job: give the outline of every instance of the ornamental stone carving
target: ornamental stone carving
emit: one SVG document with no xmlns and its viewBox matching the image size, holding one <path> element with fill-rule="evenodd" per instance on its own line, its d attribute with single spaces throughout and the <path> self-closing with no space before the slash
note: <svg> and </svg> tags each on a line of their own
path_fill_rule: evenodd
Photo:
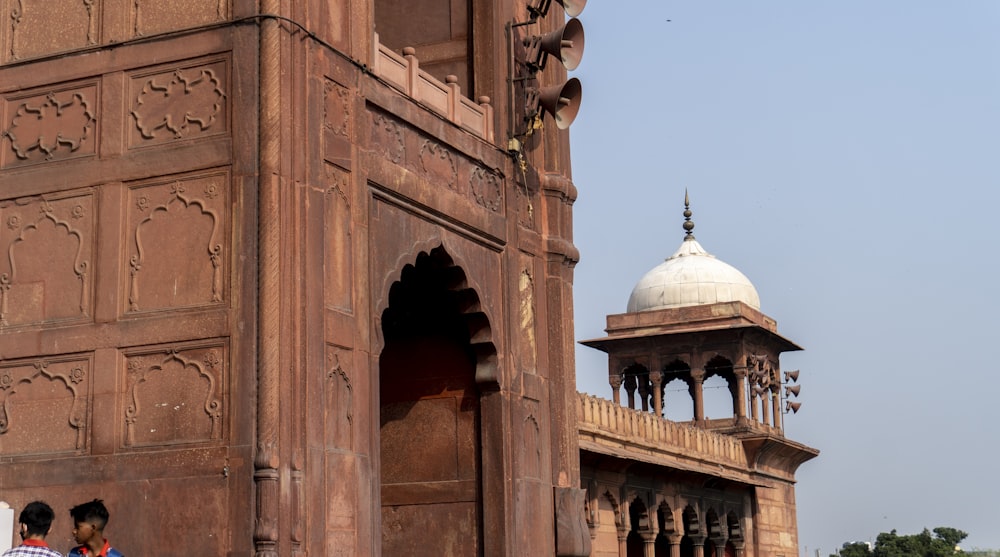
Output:
<svg viewBox="0 0 1000 557">
<path fill-rule="evenodd" d="M 25 98 L 7 100 L 7 105 L 12 116 L 2 134 L 8 144 L 2 155 L 3 166 L 6 167 L 95 154 L 96 148 L 96 123 L 95 110 L 97 89 L 95 84 L 78 88 L 45 93 Z"/>
<path fill-rule="evenodd" d="M 226 63 L 220 62 L 194 67 L 182 68 L 156 74 L 133 78 L 133 102 L 131 111 L 134 127 L 130 136 L 130 146 L 135 147 L 181 139 L 189 139 L 226 132 L 228 125 L 226 109 Z"/>
</svg>

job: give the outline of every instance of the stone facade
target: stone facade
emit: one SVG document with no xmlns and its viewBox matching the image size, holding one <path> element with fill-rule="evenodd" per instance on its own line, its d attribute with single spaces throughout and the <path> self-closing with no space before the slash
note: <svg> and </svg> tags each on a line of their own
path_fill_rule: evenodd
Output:
<svg viewBox="0 0 1000 557">
<path fill-rule="evenodd" d="M 185 555 L 577 555 L 606 554 L 604 538 L 587 535 L 610 524 L 595 520 L 594 485 L 611 485 L 581 442 L 601 428 L 578 420 L 583 403 L 574 390 L 572 307 L 572 205 L 577 194 L 570 175 L 568 136 L 554 125 L 525 125 L 524 82 L 513 80 L 524 35 L 555 29 L 563 12 L 529 22 L 523 1 L 389 1 L 103 0 L 0 0 L 0 241 L 0 473 L 0 497 L 18 509 L 33 499 L 47 500 L 59 513 L 50 542 L 66 552 L 70 522 L 61 509 L 98 496 L 112 509 L 108 536 L 126 554 L 172 555 L 181 534 Z M 718 511 L 747 508 L 749 494 L 724 492 Z M 540 85 L 560 83 L 565 73 L 551 65 L 537 76 Z M 773 530 L 795 526 L 777 513 Z"/>
</svg>

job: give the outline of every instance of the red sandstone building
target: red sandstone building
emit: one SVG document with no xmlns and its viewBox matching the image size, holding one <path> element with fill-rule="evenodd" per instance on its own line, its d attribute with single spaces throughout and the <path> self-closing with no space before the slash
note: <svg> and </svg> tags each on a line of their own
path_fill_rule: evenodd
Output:
<svg viewBox="0 0 1000 557">
<path fill-rule="evenodd" d="M 16 508 L 41 498 L 60 510 L 50 544 L 67 551 L 70 522 L 61 509 L 98 496 L 109 503 L 111 543 L 129 555 L 625 555 L 796 555 L 794 470 L 817 452 L 785 438 L 781 427 L 778 354 L 795 348 L 749 300 L 736 298 L 661 306 L 643 302 L 608 321 L 608 336 L 587 343 L 608 353 L 614 402 L 576 394 L 573 361 L 572 274 L 578 255 L 572 241 L 573 187 L 566 131 L 578 107 L 579 85 L 559 66 L 578 63 L 583 33 L 555 2 L 469 0 L 282 2 L 275 0 L 0 0 L 0 248 L 0 497 Z M 733 417 L 709 420 L 699 413 L 702 381 L 714 375 L 731 384 Z M 685 423 L 663 419 L 663 387 L 676 378 L 691 388 L 694 413 Z"/>
</svg>

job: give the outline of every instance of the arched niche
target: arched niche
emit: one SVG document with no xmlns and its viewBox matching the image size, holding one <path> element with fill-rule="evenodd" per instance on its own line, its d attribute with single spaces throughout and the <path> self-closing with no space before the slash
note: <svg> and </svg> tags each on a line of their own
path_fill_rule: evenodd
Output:
<svg viewBox="0 0 1000 557">
<path fill-rule="evenodd" d="M 482 555 L 484 522 L 490 519 L 482 501 L 491 500 L 497 495 L 487 493 L 482 455 L 484 443 L 494 442 L 483 434 L 484 423 L 497 418 L 483 413 L 483 395 L 496 390 L 495 373 L 479 373 L 483 367 L 496 368 L 496 352 L 489 320 L 481 308 L 479 295 L 470 285 L 465 273 L 442 246 L 418 254 L 414 263 L 406 264 L 389 290 L 387 307 L 381 313 L 382 348 L 379 359 L 379 456 L 383 555 Z"/>
</svg>

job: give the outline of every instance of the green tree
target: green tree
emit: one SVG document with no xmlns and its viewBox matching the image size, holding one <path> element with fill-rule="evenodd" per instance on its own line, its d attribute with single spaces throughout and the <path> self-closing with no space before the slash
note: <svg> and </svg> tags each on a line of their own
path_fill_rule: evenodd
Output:
<svg viewBox="0 0 1000 557">
<path fill-rule="evenodd" d="M 871 557 L 872 553 L 867 543 L 861 542 L 854 542 L 852 543 L 844 543 L 842 547 L 836 555 L 831 555 L 830 557 L 856 557 Z"/>
<path fill-rule="evenodd" d="M 960 542 L 966 538 L 968 534 L 958 529 L 947 527 L 936 527 L 932 532 L 925 528 L 921 533 L 908 535 L 898 535 L 895 529 L 887 533 L 883 532 L 879 534 L 871 551 L 865 543 L 845 543 L 839 552 L 839 557 L 952 557 L 965 554 L 955 549 Z"/>
</svg>

